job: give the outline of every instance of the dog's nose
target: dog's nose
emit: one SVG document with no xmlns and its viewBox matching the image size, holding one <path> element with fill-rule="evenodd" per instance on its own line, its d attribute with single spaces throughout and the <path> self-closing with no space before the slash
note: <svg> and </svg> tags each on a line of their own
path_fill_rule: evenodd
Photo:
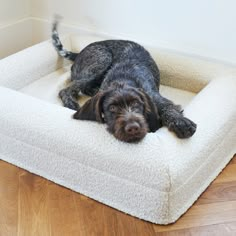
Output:
<svg viewBox="0 0 236 236">
<path fill-rule="evenodd" d="M 130 135 L 134 135 L 139 133 L 140 129 L 140 125 L 136 122 L 134 122 L 127 124 L 125 127 L 125 132 Z"/>
</svg>

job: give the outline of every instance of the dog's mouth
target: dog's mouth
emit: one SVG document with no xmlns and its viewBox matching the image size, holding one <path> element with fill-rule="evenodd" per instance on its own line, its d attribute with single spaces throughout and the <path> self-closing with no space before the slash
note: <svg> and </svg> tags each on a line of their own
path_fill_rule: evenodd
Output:
<svg viewBox="0 0 236 236">
<path fill-rule="evenodd" d="M 122 141 L 130 143 L 137 143 L 139 142 L 145 137 L 146 133 L 140 133 L 139 135 L 133 136 L 122 136 L 122 138 L 119 137 L 121 136 L 117 137 L 117 138 Z"/>
<path fill-rule="evenodd" d="M 125 142 L 132 143 L 136 143 L 140 141 L 144 138 L 147 133 L 147 131 L 145 131 L 144 129 L 138 133 L 134 135 L 129 135 L 125 133 L 126 132 L 120 130 L 120 131 L 114 133 L 113 135 L 118 139 Z"/>
</svg>

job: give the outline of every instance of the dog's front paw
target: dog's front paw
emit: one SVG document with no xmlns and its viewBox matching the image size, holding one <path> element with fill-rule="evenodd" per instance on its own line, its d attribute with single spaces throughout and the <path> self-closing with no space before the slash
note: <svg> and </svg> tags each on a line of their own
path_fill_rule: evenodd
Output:
<svg viewBox="0 0 236 236">
<path fill-rule="evenodd" d="M 174 132 L 177 136 L 177 137 L 182 138 L 188 138 L 192 136 L 195 133 L 197 126 L 194 122 L 185 117 L 181 116 L 175 119 L 171 122 L 170 122 L 168 126 L 169 130 Z"/>
</svg>

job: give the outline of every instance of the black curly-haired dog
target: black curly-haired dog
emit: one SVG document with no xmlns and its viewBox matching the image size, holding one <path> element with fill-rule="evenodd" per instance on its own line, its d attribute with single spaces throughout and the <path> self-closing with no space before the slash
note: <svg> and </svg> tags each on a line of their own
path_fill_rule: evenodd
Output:
<svg viewBox="0 0 236 236">
<path fill-rule="evenodd" d="M 148 52 L 141 46 L 135 42 L 120 40 L 109 40 L 91 43 L 79 53 L 70 52 L 64 49 L 60 41 L 57 31 L 58 22 L 56 20 L 53 25 L 52 36 L 52 42 L 59 55 L 74 62 L 71 69 L 71 85 L 60 91 L 59 95 L 65 107 L 77 110 L 73 117 L 80 120 L 87 120 L 96 121 L 107 124 L 108 130 L 118 139 L 127 142 L 136 142 L 140 140 L 145 136 L 147 132 L 154 132 L 162 126 L 167 126 L 169 130 L 175 132 L 179 138 L 187 138 L 192 136 L 196 130 L 196 124 L 187 118 L 183 116 L 180 106 L 173 104 L 173 102 L 161 96 L 159 92 L 160 77 L 158 67 Z M 77 101 L 80 92 L 91 97 L 81 108 Z"/>
</svg>

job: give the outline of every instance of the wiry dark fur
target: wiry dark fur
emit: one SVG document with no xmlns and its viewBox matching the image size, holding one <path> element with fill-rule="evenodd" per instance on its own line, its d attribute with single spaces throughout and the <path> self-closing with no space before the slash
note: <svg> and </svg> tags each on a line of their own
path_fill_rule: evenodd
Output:
<svg viewBox="0 0 236 236">
<path fill-rule="evenodd" d="M 159 92 L 160 77 L 158 67 L 148 52 L 141 46 L 134 42 L 122 40 L 110 40 L 95 42 L 86 47 L 79 53 L 70 52 L 64 49 L 59 39 L 57 31 L 57 21 L 53 26 L 52 36 L 53 44 L 60 56 L 74 61 L 71 70 L 71 85 L 60 91 L 59 95 L 65 107 L 77 110 L 74 116 L 75 119 L 90 120 L 106 123 L 110 132 L 117 138 L 123 141 L 130 142 L 140 141 L 148 132 L 154 132 L 163 125 L 168 127 L 172 131 L 180 138 L 187 138 L 193 135 L 196 129 L 196 124 L 190 120 L 183 116 L 180 106 L 175 105 L 173 102 L 161 96 Z M 77 101 L 80 92 L 93 97 L 82 107 L 80 107 Z"/>
</svg>

